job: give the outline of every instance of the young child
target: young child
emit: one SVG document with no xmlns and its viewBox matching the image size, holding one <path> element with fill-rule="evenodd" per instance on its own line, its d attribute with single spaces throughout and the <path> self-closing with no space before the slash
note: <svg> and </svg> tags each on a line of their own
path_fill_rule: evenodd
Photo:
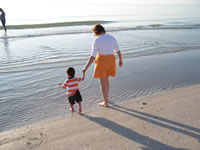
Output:
<svg viewBox="0 0 200 150">
<path fill-rule="evenodd" d="M 59 84 L 62 88 L 66 88 L 67 86 L 67 94 L 70 105 L 70 111 L 73 112 L 74 110 L 73 105 L 76 103 L 74 102 L 78 103 L 79 107 L 79 113 L 83 112 L 82 111 L 81 103 L 82 99 L 82 97 L 79 91 L 78 82 L 83 81 L 85 77 L 85 75 L 83 72 L 82 77 L 83 78 L 79 78 L 75 77 L 75 69 L 72 67 L 68 67 L 66 71 L 66 73 L 68 77 L 69 78 L 65 80 L 64 85 L 63 83 L 59 83 Z"/>
</svg>

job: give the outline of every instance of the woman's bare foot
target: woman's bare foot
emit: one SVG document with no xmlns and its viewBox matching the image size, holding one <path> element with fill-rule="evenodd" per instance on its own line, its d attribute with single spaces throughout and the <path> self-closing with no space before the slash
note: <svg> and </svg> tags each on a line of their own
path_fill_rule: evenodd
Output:
<svg viewBox="0 0 200 150">
<path fill-rule="evenodd" d="M 101 102 L 97 104 L 100 106 L 105 107 L 109 107 L 108 104 L 105 103 L 105 102 Z"/>
</svg>

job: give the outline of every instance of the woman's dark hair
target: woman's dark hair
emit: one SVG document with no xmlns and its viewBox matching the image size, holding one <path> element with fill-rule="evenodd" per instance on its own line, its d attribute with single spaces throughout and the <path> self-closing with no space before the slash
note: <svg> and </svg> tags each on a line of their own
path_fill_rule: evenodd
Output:
<svg viewBox="0 0 200 150">
<path fill-rule="evenodd" d="M 93 28 L 92 29 L 92 33 L 93 31 L 96 35 L 100 35 L 102 33 L 106 33 L 106 32 L 103 26 L 99 24 L 95 24 Z"/>
<path fill-rule="evenodd" d="M 74 77 L 75 73 L 75 69 L 72 67 L 68 67 L 66 71 L 68 75 L 71 75 L 69 76 Z"/>
</svg>

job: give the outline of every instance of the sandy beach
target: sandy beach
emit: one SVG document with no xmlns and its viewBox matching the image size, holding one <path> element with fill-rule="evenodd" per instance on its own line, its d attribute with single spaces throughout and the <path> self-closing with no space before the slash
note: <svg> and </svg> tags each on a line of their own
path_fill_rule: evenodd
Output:
<svg viewBox="0 0 200 150">
<path fill-rule="evenodd" d="M 200 148 L 200 100 L 200 85 L 195 85 L 190 87 L 176 89 L 166 92 L 157 93 L 153 95 L 140 98 L 132 99 L 128 101 L 115 104 L 110 104 L 110 108 L 104 108 L 100 107 L 97 111 L 86 113 L 80 115 L 76 112 L 69 117 L 65 118 L 46 121 L 16 129 L 0 133 L 0 150 L 26 150 L 30 149 L 41 150 L 118 150 L 147 150 L 151 149 L 156 150 L 172 149 L 184 150 L 182 149 L 199 150 Z"/>
</svg>

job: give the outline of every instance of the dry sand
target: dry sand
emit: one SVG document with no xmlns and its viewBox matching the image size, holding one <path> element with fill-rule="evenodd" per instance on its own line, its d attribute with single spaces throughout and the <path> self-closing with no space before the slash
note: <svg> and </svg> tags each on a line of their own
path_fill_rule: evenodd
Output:
<svg viewBox="0 0 200 150">
<path fill-rule="evenodd" d="M 29 149 L 42 150 L 141 150 L 139 149 L 147 150 L 151 149 L 156 150 L 174 149 L 179 150 L 185 149 L 200 150 L 200 85 L 177 89 L 171 91 L 158 93 L 154 95 L 135 99 L 117 104 L 111 104 L 109 108 L 102 108 L 94 112 L 86 113 L 82 115 L 75 113 L 70 117 L 66 118 L 53 120 L 49 121 L 45 121 L 18 129 L 11 130 L 6 132 L 0 133 L 0 150 L 25 150 Z"/>
</svg>

